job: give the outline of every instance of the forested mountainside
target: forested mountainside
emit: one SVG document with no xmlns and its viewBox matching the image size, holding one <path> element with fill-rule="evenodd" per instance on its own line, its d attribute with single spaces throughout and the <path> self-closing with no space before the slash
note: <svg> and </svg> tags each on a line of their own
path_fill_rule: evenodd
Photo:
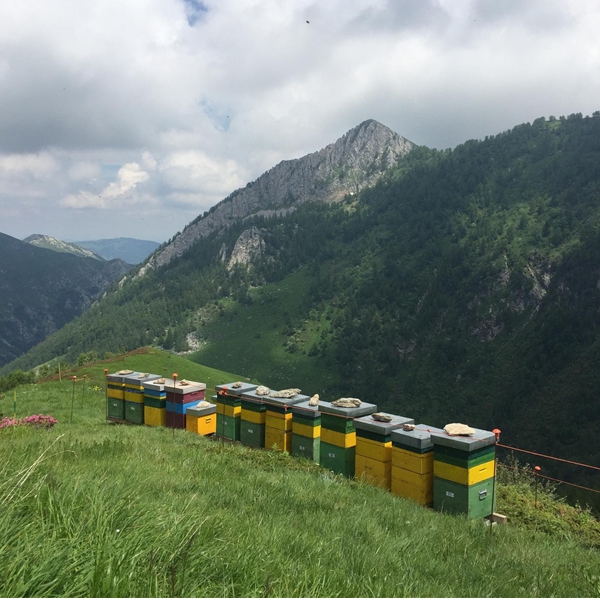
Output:
<svg viewBox="0 0 600 600">
<path fill-rule="evenodd" d="M 230 225 L 198 239 L 183 255 L 111 293 L 90 310 L 11 366 L 27 368 L 61 354 L 73 359 L 83 351 L 103 352 L 155 343 L 181 351 L 197 347 L 196 360 L 257 378 L 274 388 L 293 385 L 325 397 L 346 393 L 434 425 L 460 420 L 482 427 L 500 427 L 506 441 L 588 461 L 600 461 L 596 435 L 599 426 L 600 346 L 598 337 L 600 290 L 600 114 L 591 117 L 543 118 L 481 141 L 469 141 L 452 150 L 438 151 L 420 147 L 401 157 L 377 184 L 337 203 L 305 202 L 289 214 L 233 220 Z"/>
<path fill-rule="evenodd" d="M 124 275 L 132 266 L 118 260 L 107 262 L 90 257 L 84 257 L 39 247 L 0 233 L 0 366 L 4 365 L 17 357 L 80 314 L 113 282 Z"/>
</svg>

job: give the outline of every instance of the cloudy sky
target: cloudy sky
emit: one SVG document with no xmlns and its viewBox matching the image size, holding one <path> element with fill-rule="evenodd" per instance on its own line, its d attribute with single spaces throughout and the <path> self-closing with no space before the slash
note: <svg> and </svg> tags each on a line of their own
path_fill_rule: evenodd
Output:
<svg viewBox="0 0 600 600">
<path fill-rule="evenodd" d="M 600 110 L 600 2 L 592 0 L 51 0 L 0 2 L 0 232 L 20 238 L 38 232 L 70 241 L 127 236 L 164 242 L 200 213 L 279 162 L 321 149 L 364 120 L 372 117 L 416 143 L 444 149 L 542 117 Z"/>
</svg>

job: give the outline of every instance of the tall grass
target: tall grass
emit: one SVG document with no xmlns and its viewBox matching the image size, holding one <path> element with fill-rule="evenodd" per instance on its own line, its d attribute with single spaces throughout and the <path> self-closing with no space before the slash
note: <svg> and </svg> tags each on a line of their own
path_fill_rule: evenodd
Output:
<svg viewBox="0 0 600 600">
<path fill-rule="evenodd" d="M 222 596 L 284 597 L 427 596 L 509 597 L 514 596 L 566 596 L 595 597 L 600 595 L 600 553 L 570 540 L 509 526 L 490 529 L 479 522 L 436 513 L 377 489 L 336 476 L 308 462 L 274 452 L 221 443 L 182 432 L 156 428 L 105 425 L 102 394 L 92 398 L 68 425 L 70 381 L 21 389 L 32 412 L 50 412 L 62 422 L 50 431 L 21 428 L 0 431 L 0 441 L 5 458 L 0 467 L 0 558 L 2 566 L 1 596 L 175 597 Z"/>
</svg>

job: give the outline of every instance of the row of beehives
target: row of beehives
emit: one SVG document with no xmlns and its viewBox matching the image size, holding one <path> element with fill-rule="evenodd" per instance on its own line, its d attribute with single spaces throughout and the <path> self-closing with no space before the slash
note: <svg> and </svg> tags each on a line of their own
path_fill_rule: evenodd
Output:
<svg viewBox="0 0 600 600">
<path fill-rule="evenodd" d="M 217 393 L 210 403 L 204 401 L 205 385 L 197 382 L 181 382 L 147 374 L 118 373 L 108 376 L 108 418 L 122 419 L 154 426 L 185 428 L 200 435 L 211 435 L 259 448 L 276 449 L 311 460 L 334 472 L 365 481 L 438 510 L 463 514 L 473 518 L 481 518 L 492 514 L 495 470 L 495 438 L 494 433 L 476 429 L 471 436 L 451 436 L 441 429 L 422 424 L 415 425 L 413 419 L 385 413 L 377 413 L 377 405 L 361 402 L 356 406 L 341 406 L 325 401 L 311 402 L 308 397 L 299 393 L 277 397 L 280 393 L 251 384 L 239 382 L 215 386 Z M 130 408 L 135 403 L 144 405 L 142 411 Z M 120 399 L 122 408 L 115 404 Z"/>
</svg>

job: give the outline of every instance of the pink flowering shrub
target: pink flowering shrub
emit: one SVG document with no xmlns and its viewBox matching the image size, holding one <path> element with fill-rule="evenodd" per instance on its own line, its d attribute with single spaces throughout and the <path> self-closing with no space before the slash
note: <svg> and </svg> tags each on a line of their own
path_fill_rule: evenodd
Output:
<svg viewBox="0 0 600 600">
<path fill-rule="evenodd" d="M 21 424 L 21 423 L 20 419 L 16 419 L 7 417 L 4 417 L 0 422 L 0 429 L 17 426 Z"/>
<path fill-rule="evenodd" d="M 49 429 L 58 423 L 56 419 L 49 415 L 33 415 L 21 419 L 17 419 L 8 417 L 4 417 L 0 422 L 0 429 L 1 429 L 23 425 L 27 425 L 39 428 Z"/>
</svg>

